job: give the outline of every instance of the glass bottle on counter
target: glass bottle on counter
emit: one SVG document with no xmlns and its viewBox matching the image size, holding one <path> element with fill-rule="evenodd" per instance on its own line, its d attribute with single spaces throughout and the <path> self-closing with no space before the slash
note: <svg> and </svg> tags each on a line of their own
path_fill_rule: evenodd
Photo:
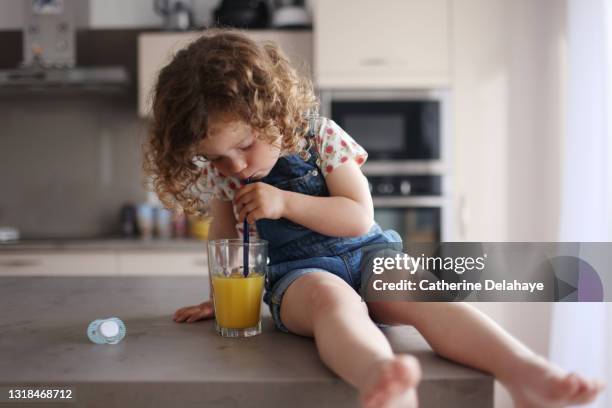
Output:
<svg viewBox="0 0 612 408">
<path fill-rule="evenodd" d="M 172 213 L 168 210 L 164 208 L 157 208 L 155 212 L 155 233 L 157 237 L 161 239 L 168 239 L 172 238 Z"/>
</svg>

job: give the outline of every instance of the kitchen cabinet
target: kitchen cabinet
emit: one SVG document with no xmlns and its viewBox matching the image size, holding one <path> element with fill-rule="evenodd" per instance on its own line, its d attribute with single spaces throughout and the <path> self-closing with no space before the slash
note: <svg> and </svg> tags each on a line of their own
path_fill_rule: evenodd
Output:
<svg viewBox="0 0 612 408">
<path fill-rule="evenodd" d="M 319 0 L 314 3 L 314 16 L 315 80 L 318 88 L 415 88 L 449 86 L 450 82 L 450 31 L 449 0 L 386 0 L 382 2 L 373 2 L 369 0 Z"/>
<path fill-rule="evenodd" d="M 207 258 L 204 251 L 180 253 L 165 252 L 159 253 L 151 253 L 147 251 L 141 251 L 139 252 L 131 252 L 119 253 L 117 257 L 117 274 L 123 276 L 137 276 L 141 275 L 152 276 L 168 275 L 172 276 L 179 275 L 204 276 L 208 274 Z"/>
<path fill-rule="evenodd" d="M 0 276 L 79 276 L 112 275 L 116 274 L 116 257 L 112 252 L 92 251 L 68 253 L 63 251 L 61 253 L 20 251 L 11 253 L 0 253 Z"/>
<path fill-rule="evenodd" d="M 202 249 L 158 250 L 142 250 L 136 249 L 122 250 L 118 249 L 104 250 L 92 250 L 70 249 L 71 250 L 51 251 L 24 250 L 5 252 L 0 252 L 0 276 L 164 276 L 206 276 L 208 272 L 206 252 Z"/>
<path fill-rule="evenodd" d="M 144 33 L 139 36 L 138 43 L 138 109 L 140 117 L 145 117 L 150 114 L 151 102 L 151 92 L 156 82 L 159 70 L 169 63 L 173 55 L 179 50 L 200 36 L 202 32 L 174 33 L 162 33 Z M 291 61 L 302 74 L 312 78 L 312 32 L 307 30 L 292 31 L 288 30 L 245 30 L 244 33 L 256 41 L 272 41 L 279 44 Z"/>
<path fill-rule="evenodd" d="M 453 69 L 451 98 L 452 114 L 451 130 L 453 151 L 452 164 L 454 204 L 454 241 L 556 241 L 560 207 L 560 179 L 567 106 L 567 12 L 565 3 L 552 0 L 533 1 L 529 0 L 454 0 L 452 13 L 452 65 Z"/>
</svg>

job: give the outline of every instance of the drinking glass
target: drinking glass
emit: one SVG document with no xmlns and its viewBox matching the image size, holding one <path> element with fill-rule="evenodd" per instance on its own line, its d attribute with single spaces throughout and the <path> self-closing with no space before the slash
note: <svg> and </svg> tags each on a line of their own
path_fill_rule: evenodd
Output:
<svg viewBox="0 0 612 408">
<path fill-rule="evenodd" d="M 259 239 L 252 239 L 247 244 L 241 239 L 220 239 L 208 241 L 208 253 L 209 273 L 213 295 L 217 334 L 226 337 L 250 337 L 261 333 L 261 306 L 267 263 L 267 255 L 268 245 L 267 241 Z M 247 268 L 244 264 L 248 258 Z"/>
</svg>

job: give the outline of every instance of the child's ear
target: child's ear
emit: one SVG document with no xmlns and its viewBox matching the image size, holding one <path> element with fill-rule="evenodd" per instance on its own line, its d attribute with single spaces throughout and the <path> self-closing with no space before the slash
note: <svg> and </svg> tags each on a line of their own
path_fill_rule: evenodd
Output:
<svg viewBox="0 0 612 408">
<path fill-rule="evenodd" d="M 283 154 L 283 144 L 282 135 L 279 135 L 272 141 L 271 142 L 265 139 L 262 139 L 262 141 L 269 143 L 272 148 L 276 148 L 279 149 Z"/>
</svg>

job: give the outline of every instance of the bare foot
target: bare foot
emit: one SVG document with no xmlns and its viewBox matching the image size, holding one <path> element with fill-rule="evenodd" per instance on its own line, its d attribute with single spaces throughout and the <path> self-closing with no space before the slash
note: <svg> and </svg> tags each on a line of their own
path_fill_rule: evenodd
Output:
<svg viewBox="0 0 612 408">
<path fill-rule="evenodd" d="M 363 394 L 361 399 L 362 405 L 366 408 L 376 408 L 405 407 L 416 408 L 418 404 L 417 400 L 416 389 L 421 377 L 421 371 L 420 366 L 416 358 L 406 355 L 399 355 L 392 359 L 384 362 L 379 367 L 376 373 L 372 374 L 374 379 L 371 384 Z"/>
<path fill-rule="evenodd" d="M 588 379 L 573 373 L 567 373 L 550 363 L 540 356 L 535 356 L 523 362 L 508 381 L 503 381 L 511 394 L 517 408 L 536 408 L 562 407 L 590 403 L 604 387 L 603 383 L 597 380 Z"/>
</svg>

